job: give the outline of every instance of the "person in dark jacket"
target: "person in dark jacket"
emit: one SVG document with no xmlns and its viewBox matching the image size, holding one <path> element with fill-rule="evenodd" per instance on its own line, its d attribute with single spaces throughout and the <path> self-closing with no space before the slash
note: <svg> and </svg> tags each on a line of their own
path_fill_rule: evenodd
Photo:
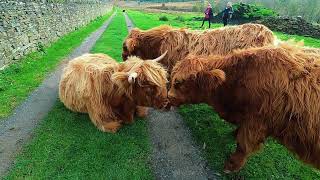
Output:
<svg viewBox="0 0 320 180">
<path fill-rule="evenodd" d="M 233 3 L 229 2 L 228 1 L 227 6 L 223 11 L 222 16 L 223 23 L 225 27 L 228 23 L 229 19 L 231 19 L 233 13 L 232 4 Z"/>
<path fill-rule="evenodd" d="M 208 20 L 209 24 L 209 29 L 211 25 L 211 20 L 213 16 L 213 13 L 212 8 L 210 3 L 208 3 L 208 5 L 205 11 L 204 12 L 205 16 L 202 23 L 201 28 L 203 27 L 205 21 Z"/>
</svg>

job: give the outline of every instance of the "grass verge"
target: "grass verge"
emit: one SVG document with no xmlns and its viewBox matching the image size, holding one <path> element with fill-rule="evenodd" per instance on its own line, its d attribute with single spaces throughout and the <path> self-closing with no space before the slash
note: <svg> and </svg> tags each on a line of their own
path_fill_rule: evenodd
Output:
<svg viewBox="0 0 320 180">
<path fill-rule="evenodd" d="M 66 109 L 63 104 L 59 102 L 44 120 L 40 127 L 35 131 L 35 137 L 17 158 L 14 167 L 5 179 L 150 179 L 151 171 L 146 163 L 146 153 L 149 152 L 149 147 L 145 125 L 145 121 L 139 120 L 131 126 L 125 126 L 117 134 L 109 134 L 98 131 L 91 122 L 86 114 L 82 114 L 74 113 Z"/>
<path fill-rule="evenodd" d="M 196 141 L 202 148 L 205 143 L 205 149 L 203 152 L 208 161 L 210 166 L 217 172 L 221 179 L 304 179 L 320 179 L 320 171 L 314 169 L 298 161 L 287 149 L 270 138 L 265 145 L 263 150 L 251 157 L 245 167 L 238 173 L 227 175 L 222 172 L 224 162 L 234 150 L 236 146 L 235 139 L 231 134 L 234 128 L 231 124 L 224 122 L 208 105 L 187 105 L 180 108 L 179 111 L 188 126 L 191 130 Z M 182 18 L 187 20 L 180 23 L 177 19 L 178 16 L 185 16 L 180 14 L 175 15 L 173 14 L 165 15 L 168 17 L 168 21 L 159 21 L 159 17 L 164 15 L 161 13 L 146 13 L 135 11 L 129 11 L 129 16 L 134 22 L 136 26 L 142 29 L 148 29 L 163 24 L 169 24 L 175 27 L 187 27 L 197 29 L 199 21 L 195 22 L 186 22 L 191 20 L 189 14 Z M 306 45 L 316 47 L 320 47 L 320 39 L 309 38 L 293 35 L 288 35 L 277 32 L 275 34 L 280 38 L 284 40 L 295 38 L 296 40 L 300 40 L 304 39 Z M 218 27 L 222 25 L 217 24 L 212 27 Z"/>
<path fill-rule="evenodd" d="M 35 52 L 28 55 L 22 59 L 18 62 L 11 65 L 5 69 L 0 72 L 0 119 L 9 116 L 12 110 L 16 107 L 28 96 L 30 92 L 36 88 L 43 81 L 47 74 L 51 71 L 58 65 L 61 60 L 71 53 L 73 49 L 80 45 L 83 40 L 102 25 L 110 16 L 113 12 L 109 12 L 109 13 L 94 20 L 87 25 L 62 37 L 48 47 L 44 48 L 41 52 Z"/>
<path fill-rule="evenodd" d="M 150 13 L 138 11 L 130 10 L 128 12 L 129 17 L 134 20 L 134 24 L 141 29 L 145 30 L 164 24 L 170 25 L 174 27 L 184 27 L 194 29 L 199 29 L 199 26 L 200 28 L 202 22 L 198 21 L 194 21 L 193 18 L 196 15 L 193 13 L 176 14 L 172 13 L 168 14 L 169 13 Z M 164 16 L 167 17 L 169 21 L 160 21 L 159 18 Z M 212 24 L 212 28 L 222 27 L 222 24 Z M 207 26 L 207 22 L 206 22 L 205 26 L 206 27 Z"/>
<path fill-rule="evenodd" d="M 99 132 L 91 122 L 87 114 L 81 114 L 72 112 L 66 109 L 62 103 L 58 102 L 36 131 L 34 139 L 24 148 L 23 152 L 19 155 L 13 168 L 6 179 L 153 179 L 152 171 L 148 163 L 149 159 L 150 147 L 145 120 L 138 119 L 134 124 L 126 126 L 120 129 L 118 133 L 114 134 Z M 121 44 L 127 33 L 124 16 L 119 13 L 115 16 L 113 21 L 92 50 L 93 54 L 99 52 L 108 54 L 112 57 L 120 61 L 122 45 Z"/>
<path fill-rule="evenodd" d="M 282 40 L 296 39 L 294 40 L 297 41 L 304 41 L 304 44 L 307 46 L 318 48 L 320 48 L 320 39 L 313 38 L 309 37 L 307 37 L 296 35 L 292 35 L 286 34 L 279 32 L 274 32 L 275 35 Z"/>
<path fill-rule="evenodd" d="M 224 121 L 208 106 L 203 104 L 201 105 L 186 105 L 179 108 L 179 112 L 192 132 L 194 138 L 199 145 L 206 144 L 206 148 L 203 152 L 211 167 L 220 174 L 221 179 L 320 179 L 320 171 L 314 169 L 302 163 L 293 156 L 287 149 L 270 138 L 264 146 L 262 150 L 250 157 L 244 168 L 240 172 L 229 175 L 224 174 L 223 171 L 224 162 L 235 149 L 236 145 L 235 139 L 232 135 L 232 131 L 235 129 L 231 124 Z"/>
<path fill-rule="evenodd" d="M 119 12 L 110 25 L 97 42 L 91 51 L 93 53 L 104 53 L 109 55 L 113 58 L 120 62 L 122 59 L 121 52 L 122 54 L 122 43 L 125 38 L 128 34 L 128 31 L 125 22 L 124 16 Z"/>
</svg>

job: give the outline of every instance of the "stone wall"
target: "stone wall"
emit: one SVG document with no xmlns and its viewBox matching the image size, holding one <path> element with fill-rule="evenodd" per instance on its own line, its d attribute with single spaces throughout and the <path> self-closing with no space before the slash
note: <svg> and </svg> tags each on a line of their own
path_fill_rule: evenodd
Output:
<svg viewBox="0 0 320 180">
<path fill-rule="evenodd" d="M 42 47 L 47 44 L 56 40 L 61 36 L 78 28 L 87 24 L 92 20 L 100 16 L 105 14 L 112 9 L 112 5 L 109 3 L 103 3 L 99 1 L 91 0 L 84 0 L 62 1 L 65 3 L 55 3 L 51 1 L 49 2 L 45 0 L 32 1 L 20 0 L 0 0 L 0 68 L 13 62 L 19 59 L 25 55 Z"/>
</svg>

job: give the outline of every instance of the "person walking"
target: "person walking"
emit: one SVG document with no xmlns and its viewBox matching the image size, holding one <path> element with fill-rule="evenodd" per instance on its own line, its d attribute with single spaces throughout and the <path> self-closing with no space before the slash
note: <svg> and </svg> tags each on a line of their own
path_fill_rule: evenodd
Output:
<svg viewBox="0 0 320 180">
<path fill-rule="evenodd" d="M 222 14 L 222 18 L 224 26 L 228 25 L 229 18 L 230 20 L 231 18 L 233 13 L 232 4 L 231 2 L 228 2 L 226 7 L 223 11 Z"/>
<path fill-rule="evenodd" d="M 203 20 L 202 24 L 200 28 L 202 28 L 204 24 L 204 22 L 208 20 L 209 24 L 209 29 L 211 25 L 211 20 L 213 16 L 213 13 L 212 8 L 210 3 L 208 3 L 206 10 L 204 12 L 205 16 Z"/>
</svg>

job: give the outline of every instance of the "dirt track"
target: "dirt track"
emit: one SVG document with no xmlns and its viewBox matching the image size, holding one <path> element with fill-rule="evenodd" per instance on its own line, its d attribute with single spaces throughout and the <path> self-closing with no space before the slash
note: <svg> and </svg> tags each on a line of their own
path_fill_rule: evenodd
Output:
<svg viewBox="0 0 320 180">
<path fill-rule="evenodd" d="M 191 134 L 189 130 L 186 126 L 181 116 L 175 110 L 166 112 L 150 109 L 149 114 L 147 118 L 149 131 L 152 143 L 152 163 L 156 179 L 174 179 L 189 180 L 216 179 L 213 172 L 209 169 L 205 160 L 201 156 L 199 148 L 193 142 Z M 133 24 L 125 12 L 124 13 L 129 31 L 133 28 Z"/>
<path fill-rule="evenodd" d="M 153 148 L 152 161 L 152 165 L 155 173 L 156 179 L 215 179 L 213 172 L 207 166 L 206 161 L 202 158 L 198 147 L 192 142 L 192 138 L 190 132 L 184 123 L 181 117 L 176 111 L 162 112 L 151 109 L 147 119 L 149 123 L 148 126 Z M 16 155 L 19 151 L 24 143 L 31 138 L 33 130 L 37 125 L 47 114 L 51 109 L 55 103 L 58 97 L 58 84 L 63 67 L 67 61 L 90 51 L 90 50 L 111 22 L 114 15 L 113 14 L 103 26 L 89 36 L 54 72 L 50 74 L 42 84 L 33 92 L 29 96 L 26 101 L 16 108 L 12 116 L 3 121 L 0 125 L 0 178 L 3 177 L 13 162 Z M 127 26 L 129 31 L 134 27 L 133 24 L 125 13 Z"/>
<path fill-rule="evenodd" d="M 16 155 L 21 148 L 23 144 L 31 138 L 33 130 L 37 125 L 47 114 L 51 109 L 55 103 L 58 97 L 58 86 L 63 67 L 64 67 L 67 61 L 90 51 L 112 20 L 114 16 L 114 13 L 101 27 L 84 40 L 82 44 L 71 53 L 67 59 L 63 61 L 59 67 L 57 67 L 55 71 L 50 74 L 36 90 L 32 92 L 25 102 L 24 102 L 14 110 L 14 113 L 0 124 L 0 179 L 3 177 L 13 162 Z"/>
</svg>

